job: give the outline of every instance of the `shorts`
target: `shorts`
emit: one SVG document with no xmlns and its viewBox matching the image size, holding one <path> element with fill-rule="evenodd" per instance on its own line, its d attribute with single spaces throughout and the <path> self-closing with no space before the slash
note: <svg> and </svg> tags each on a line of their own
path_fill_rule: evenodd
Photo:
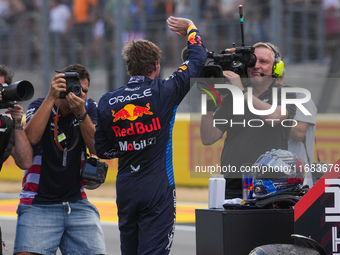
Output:
<svg viewBox="0 0 340 255">
<path fill-rule="evenodd" d="M 38 204 L 27 205 L 25 204 L 19 204 L 17 211 L 18 216 L 17 221 L 16 234 L 14 248 L 14 253 L 21 252 L 29 252 L 48 255 L 55 255 L 58 248 L 58 246 L 62 254 L 83 255 L 106 254 L 105 242 L 99 214 L 97 208 L 86 199 L 82 199 L 74 203 L 65 202 L 61 204 L 42 205 Z"/>
</svg>

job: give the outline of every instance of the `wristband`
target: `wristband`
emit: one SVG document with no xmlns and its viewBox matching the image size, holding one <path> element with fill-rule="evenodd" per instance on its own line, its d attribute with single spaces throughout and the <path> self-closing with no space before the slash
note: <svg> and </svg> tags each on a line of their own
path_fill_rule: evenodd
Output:
<svg viewBox="0 0 340 255">
<path fill-rule="evenodd" d="M 189 33 L 192 29 L 196 29 L 197 31 L 197 27 L 193 25 L 192 25 L 190 26 L 189 26 L 187 30 L 187 34 L 189 34 Z"/>
</svg>

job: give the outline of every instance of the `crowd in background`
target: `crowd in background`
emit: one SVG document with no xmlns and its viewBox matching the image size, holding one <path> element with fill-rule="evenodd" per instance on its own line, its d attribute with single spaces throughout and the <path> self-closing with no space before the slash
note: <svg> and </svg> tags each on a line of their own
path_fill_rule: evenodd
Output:
<svg viewBox="0 0 340 255">
<path fill-rule="evenodd" d="M 244 29 L 246 44 L 250 45 L 258 41 L 270 41 L 273 37 L 272 21 L 270 17 L 275 0 L 148 0 L 123 0 L 121 6 L 122 19 L 119 25 L 123 25 L 123 40 L 130 38 L 146 38 L 165 48 L 164 59 L 170 65 L 177 65 L 179 60 L 179 50 L 181 46 L 174 46 L 173 37 L 166 29 L 165 22 L 166 18 L 171 15 L 185 17 L 192 17 L 195 13 L 202 31 L 205 36 L 208 49 L 216 52 L 226 48 L 232 47 L 234 42 L 239 47 L 241 42 L 238 7 L 241 3 L 244 7 Z M 107 65 L 108 58 L 112 57 L 114 45 L 114 31 L 117 24 L 115 17 L 117 0 L 48 0 L 49 8 L 50 55 L 52 66 L 60 67 L 69 63 L 80 62 L 91 68 L 102 67 Z M 38 68 L 41 64 L 41 53 L 42 45 L 41 35 L 43 27 L 42 12 L 42 0 L 0 0 L 0 62 L 16 69 L 21 68 L 29 69 Z M 320 35 L 317 24 L 320 20 L 316 16 L 324 9 L 324 28 L 322 32 L 325 39 L 325 61 L 331 55 L 332 47 L 336 45 L 340 30 L 339 24 L 340 0 L 279 0 L 284 23 L 280 29 L 284 35 L 292 37 L 292 45 L 296 52 L 302 52 L 302 48 L 306 46 L 302 44 L 303 34 L 309 41 L 309 54 L 310 59 L 317 58 L 310 52 L 315 52 L 317 43 L 313 43 Z M 288 60 L 299 62 L 304 57 L 294 53 L 294 57 Z M 292 24 L 292 31 L 288 32 L 287 24 Z"/>
</svg>

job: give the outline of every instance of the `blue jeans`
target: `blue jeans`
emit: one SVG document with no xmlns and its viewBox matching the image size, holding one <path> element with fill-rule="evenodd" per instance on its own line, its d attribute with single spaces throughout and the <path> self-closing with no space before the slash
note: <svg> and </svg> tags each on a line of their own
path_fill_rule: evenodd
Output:
<svg viewBox="0 0 340 255">
<path fill-rule="evenodd" d="M 19 204 L 17 211 L 18 216 L 17 220 L 16 235 L 14 249 L 14 253 L 21 252 L 29 252 L 47 255 L 55 255 L 59 246 L 62 254 L 83 255 L 106 254 L 105 244 L 103 231 L 101 226 L 100 217 L 97 208 L 86 199 L 71 203 L 66 202 L 61 204 L 41 205 L 33 204 L 31 205 Z"/>
</svg>

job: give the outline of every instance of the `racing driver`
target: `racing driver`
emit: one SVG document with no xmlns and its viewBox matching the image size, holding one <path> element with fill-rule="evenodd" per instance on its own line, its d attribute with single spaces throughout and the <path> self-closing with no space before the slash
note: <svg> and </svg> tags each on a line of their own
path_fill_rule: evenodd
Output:
<svg viewBox="0 0 340 255">
<path fill-rule="evenodd" d="M 98 107 L 98 121 L 95 134 L 95 147 L 98 157 L 106 159 L 118 157 L 118 172 L 116 184 L 117 194 L 116 200 L 118 211 L 121 248 L 122 254 L 169 254 L 173 240 L 176 215 L 176 197 L 172 158 L 172 132 L 175 120 L 176 109 L 190 88 L 190 78 L 199 77 L 206 60 L 206 51 L 201 35 L 192 21 L 188 19 L 176 17 L 168 17 L 167 23 L 170 30 L 175 32 L 180 36 L 188 35 L 187 50 L 187 59 L 171 76 L 166 79 L 159 78 L 161 54 L 161 50 L 152 42 L 145 40 L 139 40 L 129 41 L 125 46 L 122 53 L 125 60 L 128 73 L 131 77 L 127 85 L 122 87 L 115 91 L 107 93 L 100 99 Z"/>
</svg>

